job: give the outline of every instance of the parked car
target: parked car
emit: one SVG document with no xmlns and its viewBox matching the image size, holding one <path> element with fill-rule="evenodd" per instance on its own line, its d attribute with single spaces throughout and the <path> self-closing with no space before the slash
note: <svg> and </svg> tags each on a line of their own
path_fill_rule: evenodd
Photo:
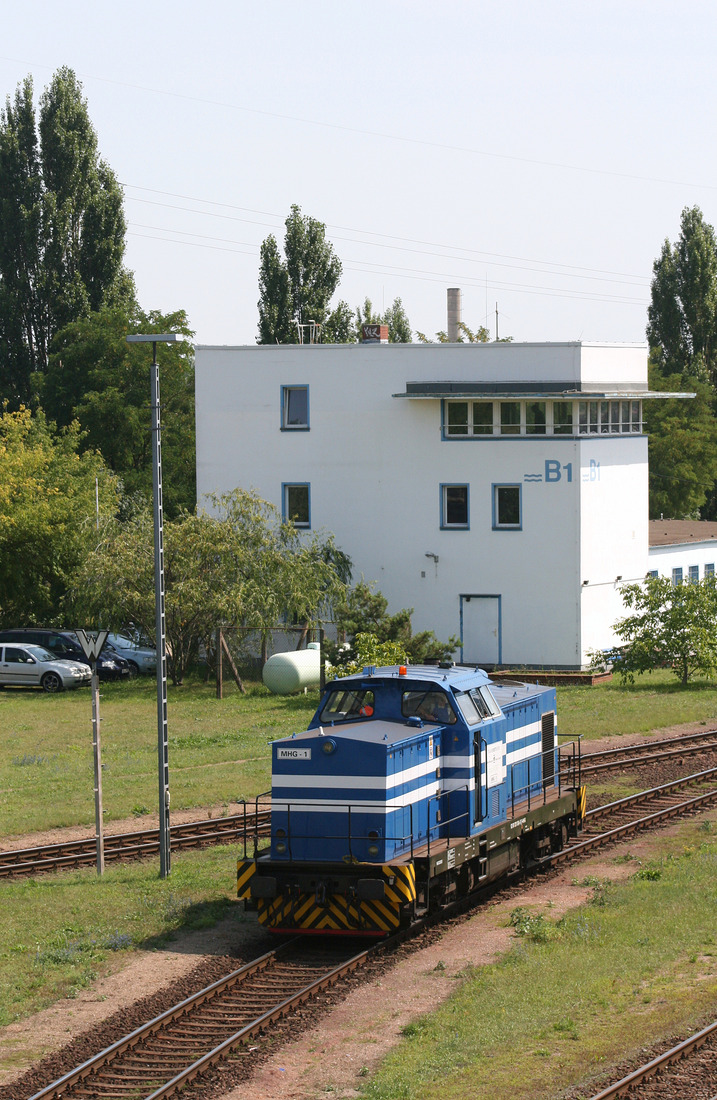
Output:
<svg viewBox="0 0 717 1100">
<path fill-rule="evenodd" d="M 47 628 L 29 627 L 27 628 L 16 628 L 0 631 L 0 643 L 7 642 L 39 645 L 48 650 L 55 660 L 68 660 L 73 663 L 89 666 L 89 662 L 73 632 L 65 632 Z M 121 657 L 113 653 L 102 652 L 97 662 L 98 677 L 101 681 L 124 679 L 129 679 L 129 664 Z"/>
<path fill-rule="evenodd" d="M 137 673 L 146 673 L 155 674 L 157 666 L 157 657 L 155 648 L 147 646 L 142 646 L 128 637 L 120 634 L 110 633 L 108 637 L 108 644 L 129 663 L 130 669 L 134 668 Z"/>
<path fill-rule="evenodd" d="M 99 679 L 103 681 L 108 681 L 124 679 L 130 679 L 134 673 L 128 662 L 110 646 L 106 644 L 103 648 L 96 662 Z M 63 632 L 64 636 L 73 642 L 79 647 L 79 641 L 76 634 L 73 630 L 72 632 Z M 84 654 L 80 647 L 82 654 L 82 659 L 86 661 Z"/>
<path fill-rule="evenodd" d="M 36 644 L 0 644 L 0 687 L 13 686 L 41 687 L 47 693 L 55 693 L 89 683 L 91 679 L 91 671 L 87 664 L 57 659 L 46 649 Z"/>
</svg>

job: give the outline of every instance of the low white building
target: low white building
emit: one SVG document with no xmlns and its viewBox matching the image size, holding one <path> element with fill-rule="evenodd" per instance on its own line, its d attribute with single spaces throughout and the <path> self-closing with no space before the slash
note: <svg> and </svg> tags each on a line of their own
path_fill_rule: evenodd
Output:
<svg viewBox="0 0 717 1100">
<path fill-rule="evenodd" d="M 439 637 L 461 636 L 460 659 L 482 665 L 580 668 L 589 662 L 589 652 L 613 644 L 612 624 L 623 612 L 619 582 L 643 578 L 648 569 L 648 487 L 647 440 L 642 431 L 642 403 L 647 394 L 647 350 L 643 345 L 563 344 L 377 344 L 202 347 L 196 348 L 197 499 L 242 487 L 255 490 L 303 529 L 331 531 L 354 563 L 354 577 L 373 581 L 389 600 L 390 611 L 412 607 L 414 630 L 433 629 Z"/>
<path fill-rule="evenodd" d="M 648 573 L 669 578 L 674 584 L 685 583 L 696 583 L 709 576 L 714 576 L 717 559 L 717 522 L 684 520 L 652 520 L 649 524 L 649 552 Z"/>
</svg>

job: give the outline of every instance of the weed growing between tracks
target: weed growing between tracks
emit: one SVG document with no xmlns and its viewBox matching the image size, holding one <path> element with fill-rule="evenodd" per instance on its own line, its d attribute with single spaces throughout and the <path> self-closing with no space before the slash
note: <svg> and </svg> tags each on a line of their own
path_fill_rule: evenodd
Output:
<svg viewBox="0 0 717 1100">
<path fill-rule="evenodd" d="M 695 1028 L 705 1014 L 713 1013 L 717 984 L 717 930 L 714 923 L 717 858 L 717 828 L 688 824 L 663 846 L 664 856 L 642 866 L 636 860 L 634 876 L 622 884 L 593 880 L 593 901 L 556 921 L 523 907 L 512 915 L 517 938 L 513 949 L 497 964 L 466 972 L 451 998 L 436 1012 L 413 1023 L 404 1033 L 404 1041 L 388 1058 L 372 1080 L 364 1084 L 361 1095 L 372 1100 L 402 1100 L 420 1096 L 422 1100 L 540 1100 L 564 1094 L 575 1082 L 593 1080 L 580 1095 L 589 1096 L 596 1092 L 595 1074 L 659 1038 Z"/>
<path fill-rule="evenodd" d="M 29 879 L 0 881 L 0 909 L 4 917 L 0 923 L 0 1026 L 24 1017 L 62 997 L 73 997 L 100 975 L 114 968 L 113 958 L 136 947 L 161 948 L 176 933 L 211 927 L 235 907 L 231 869 L 236 851 L 223 845 L 200 852 L 186 852 L 173 855 L 171 877 L 160 881 L 155 862 L 108 867 L 101 880 L 92 868 Z"/>
</svg>

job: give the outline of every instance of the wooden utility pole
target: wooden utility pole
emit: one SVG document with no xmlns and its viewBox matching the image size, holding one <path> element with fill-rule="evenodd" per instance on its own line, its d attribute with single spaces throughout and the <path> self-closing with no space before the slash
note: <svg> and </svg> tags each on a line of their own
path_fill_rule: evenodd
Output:
<svg viewBox="0 0 717 1100">
<path fill-rule="evenodd" d="M 246 690 L 234 662 L 228 647 L 221 628 L 217 628 L 215 637 L 216 637 L 215 647 L 216 655 L 216 696 L 219 700 L 223 698 L 223 657 L 225 657 L 230 667 L 234 679 L 241 693 L 245 694 Z"/>
</svg>

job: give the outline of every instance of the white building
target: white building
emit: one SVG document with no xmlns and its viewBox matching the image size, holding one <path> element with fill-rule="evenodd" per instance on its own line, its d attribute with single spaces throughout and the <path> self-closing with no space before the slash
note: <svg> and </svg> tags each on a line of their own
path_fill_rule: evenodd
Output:
<svg viewBox="0 0 717 1100">
<path fill-rule="evenodd" d="M 696 583 L 708 576 L 714 576 L 717 559 L 717 522 L 682 520 L 652 520 L 649 524 L 649 540 L 650 544 L 648 570 L 650 574 L 670 578 L 674 584 L 685 583 Z"/>
<path fill-rule="evenodd" d="M 648 489 L 647 440 L 642 431 L 642 402 L 647 392 L 647 349 L 641 345 L 487 343 L 483 344 L 392 344 L 196 347 L 197 498 L 242 487 L 255 490 L 303 528 L 330 530 L 354 563 L 354 577 L 375 581 L 393 610 L 414 607 L 413 630 L 433 629 L 439 637 L 461 636 L 461 660 L 483 665 L 579 668 L 589 662 L 589 652 L 613 644 L 612 624 L 623 612 L 619 582 L 643 578 L 648 569 Z"/>
</svg>

